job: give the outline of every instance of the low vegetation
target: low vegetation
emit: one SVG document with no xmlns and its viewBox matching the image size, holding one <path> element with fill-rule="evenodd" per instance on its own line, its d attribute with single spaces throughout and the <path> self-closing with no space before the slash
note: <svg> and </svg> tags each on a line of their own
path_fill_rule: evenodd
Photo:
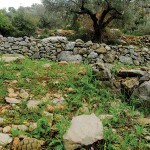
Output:
<svg viewBox="0 0 150 150">
<path fill-rule="evenodd" d="M 77 115 L 94 113 L 98 116 L 104 114 L 108 114 L 112 115 L 112 118 L 106 118 L 102 120 L 105 128 L 104 136 L 105 138 L 102 144 L 105 150 L 146 150 L 147 143 L 144 137 L 148 133 L 147 128 L 144 124 L 139 124 L 138 119 L 142 116 L 144 116 L 144 107 L 141 112 L 131 104 L 125 102 L 123 96 L 115 93 L 110 87 L 100 83 L 92 73 L 90 65 L 85 64 L 69 63 L 67 64 L 52 62 L 45 60 L 31 60 L 27 58 L 25 60 L 6 64 L 0 61 L 0 116 L 7 120 L 0 124 L 2 127 L 14 125 L 26 125 L 32 122 L 37 122 L 37 128 L 31 131 L 11 130 L 11 136 L 16 137 L 23 134 L 32 137 L 46 141 L 45 145 L 43 149 L 52 150 L 64 150 L 62 137 L 68 128 L 72 117 Z M 9 87 L 14 90 L 13 94 L 18 93 L 22 89 L 26 90 L 30 97 L 26 99 L 22 99 L 20 104 L 15 104 L 9 105 L 5 102 L 5 98 L 10 94 L 8 91 Z M 41 102 L 37 108 L 31 109 L 27 108 L 27 104 L 29 100 L 40 100 Z M 52 102 L 52 97 L 64 97 L 65 102 L 57 107 Z M 42 115 L 48 105 L 52 106 L 50 112 L 53 117 Z M 43 67 L 43 65 L 49 63 L 51 67 L 47 68 Z M 117 64 L 114 73 L 118 68 L 123 66 L 121 64 Z M 97 150 L 101 149 L 99 144 L 96 145 Z M 109 86 L 109 80 L 107 84 Z"/>
</svg>

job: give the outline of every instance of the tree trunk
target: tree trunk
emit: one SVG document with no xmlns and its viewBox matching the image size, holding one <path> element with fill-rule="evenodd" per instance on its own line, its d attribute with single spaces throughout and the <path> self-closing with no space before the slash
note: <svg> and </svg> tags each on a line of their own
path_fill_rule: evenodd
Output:
<svg viewBox="0 0 150 150">
<path fill-rule="evenodd" d="M 98 24 L 93 26 L 94 28 L 94 32 L 95 36 L 94 34 L 94 40 L 99 43 L 102 43 L 102 38 L 103 30 Z"/>
</svg>

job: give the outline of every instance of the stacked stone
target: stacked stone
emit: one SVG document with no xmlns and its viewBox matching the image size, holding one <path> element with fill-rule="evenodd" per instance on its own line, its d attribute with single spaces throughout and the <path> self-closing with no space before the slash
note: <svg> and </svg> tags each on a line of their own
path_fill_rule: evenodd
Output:
<svg viewBox="0 0 150 150">
<path fill-rule="evenodd" d="M 46 58 L 53 61 L 75 61 L 84 62 L 92 64 L 97 63 L 112 63 L 115 61 L 119 61 L 123 63 L 130 64 L 140 65 L 145 64 L 149 64 L 150 62 L 150 49 L 147 47 L 140 48 L 136 46 L 131 45 L 127 46 L 118 45 L 114 46 L 110 45 L 94 43 L 91 41 L 86 42 L 86 43 L 80 39 L 78 39 L 74 42 L 72 42 L 68 41 L 66 37 L 55 36 L 40 40 L 41 39 L 35 39 L 27 37 L 20 38 L 8 37 L 4 37 L 0 36 L 0 53 L 4 54 L 8 53 L 9 54 L 21 54 L 33 58 L 37 59 Z"/>
</svg>

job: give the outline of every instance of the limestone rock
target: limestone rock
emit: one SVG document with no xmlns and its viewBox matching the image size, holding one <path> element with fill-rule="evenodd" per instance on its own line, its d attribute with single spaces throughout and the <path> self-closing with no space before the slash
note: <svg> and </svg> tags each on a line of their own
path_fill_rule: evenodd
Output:
<svg viewBox="0 0 150 150">
<path fill-rule="evenodd" d="M 51 64 L 48 63 L 41 66 L 45 69 L 47 69 L 51 68 Z"/>
<path fill-rule="evenodd" d="M 145 81 L 145 82 L 141 84 L 138 88 L 135 89 L 131 97 L 132 98 L 137 98 L 141 100 L 145 100 L 150 103 L 150 81 Z"/>
<path fill-rule="evenodd" d="M 89 59 L 93 59 L 98 57 L 98 54 L 94 52 L 91 52 L 88 56 Z"/>
<path fill-rule="evenodd" d="M 62 36 L 53 36 L 46 38 L 42 39 L 43 42 L 51 42 L 49 41 L 54 42 L 59 42 L 57 41 L 67 42 L 67 38 Z"/>
<path fill-rule="evenodd" d="M 1 60 L 7 63 L 13 62 L 18 60 L 22 60 L 26 58 L 22 55 L 18 54 L 6 54 L 2 55 L 2 56 Z"/>
<path fill-rule="evenodd" d="M 66 48 L 64 49 L 69 50 L 73 50 L 75 46 L 75 42 L 69 42 L 66 44 Z"/>
<path fill-rule="evenodd" d="M 30 108 L 37 108 L 38 106 L 41 102 L 37 100 L 29 100 L 27 104 L 27 107 Z"/>
<path fill-rule="evenodd" d="M 115 55 L 110 53 L 111 54 L 106 54 L 104 58 L 104 61 L 107 63 L 112 63 L 115 59 Z"/>
<path fill-rule="evenodd" d="M 97 63 L 93 65 L 92 68 L 93 72 L 95 75 L 97 79 L 102 80 L 110 80 L 112 76 L 111 73 L 112 65 L 110 64 L 101 63 Z"/>
<path fill-rule="evenodd" d="M 3 133 L 10 133 L 11 129 L 11 127 L 9 126 L 7 126 L 3 128 Z"/>
<path fill-rule="evenodd" d="M 19 96 L 24 99 L 26 99 L 30 96 L 29 95 L 24 89 L 21 89 L 20 92 Z"/>
<path fill-rule="evenodd" d="M 7 103 L 14 104 L 19 104 L 21 101 L 17 99 L 8 97 L 5 98 L 5 99 Z"/>
<path fill-rule="evenodd" d="M 8 135 L 10 134 L 0 133 L 0 146 L 5 146 L 10 143 L 11 143 L 13 139 L 11 139 L 13 138 Z"/>
<path fill-rule="evenodd" d="M 120 56 L 119 59 L 120 62 L 127 64 L 133 64 L 133 62 L 132 58 L 125 56 Z"/>
<path fill-rule="evenodd" d="M 58 55 L 57 57 L 59 61 L 65 61 L 70 62 L 74 61 L 81 62 L 82 60 L 82 56 L 78 54 L 77 55 L 73 55 L 73 52 L 69 51 L 63 51 L 59 54 Z"/>
<path fill-rule="evenodd" d="M 130 90 L 138 86 L 139 84 L 138 78 L 127 78 L 121 83 L 124 88 Z"/>
<path fill-rule="evenodd" d="M 0 123 L 2 123 L 6 120 L 4 118 L 0 118 Z"/>
<path fill-rule="evenodd" d="M 100 54 L 105 54 L 107 52 L 106 48 L 102 46 L 102 47 L 99 48 L 95 51 Z"/>
<path fill-rule="evenodd" d="M 71 121 L 71 125 L 67 132 L 64 134 L 63 139 L 65 147 L 66 150 L 75 150 L 75 149 L 83 146 L 84 145 L 88 145 L 92 144 L 97 141 L 103 139 L 103 127 L 101 122 L 98 117 L 95 116 L 95 114 L 90 114 L 92 115 L 83 115 L 72 118 L 74 119 Z"/>
<path fill-rule="evenodd" d="M 146 73 L 146 72 L 139 69 L 132 69 L 128 70 L 124 69 L 122 70 L 120 70 L 118 74 L 120 77 L 141 77 L 145 75 Z"/>
</svg>

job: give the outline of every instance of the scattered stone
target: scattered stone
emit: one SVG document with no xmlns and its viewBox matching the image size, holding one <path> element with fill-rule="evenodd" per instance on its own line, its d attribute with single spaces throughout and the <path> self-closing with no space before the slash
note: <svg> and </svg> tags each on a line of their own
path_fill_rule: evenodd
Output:
<svg viewBox="0 0 150 150">
<path fill-rule="evenodd" d="M 65 100 L 63 97 L 59 97 L 61 98 L 54 98 L 52 101 L 53 104 L 58 105 L 63 104 Z"/>
<path fill-rule="evenodd" d="M 28 129 L 29 128 L 25 125 L 12 125 L 13 130 L 14 129 L 17 129 L 23 131 L 27 131 Z"/>
<path fill-rule="evenodd" d="M 5 146 L 12 142 L 13 138 L 12 140 L 12 136 L 11 138 L 9 134 L 1 133 L 0 134 L 0 146 Z"/>
<path fill-rule="evenodd" d="M 58 61 L 58 65 L 62 66 L 67 65 L 68 65 L 68 62 L 64 61 L 60 61 L 59 63 Z"/>
<path fill-rule="evenodd" d="M 5 97 L 6 102 L 12 104 L 19 104 L 21 101 L 17 99 L 8 97 Z"/>
<path fill-rule="evenodd" d="M 140 85 L 140 86 L 135 89 L 131 97 L 132 98 L 136 98 L 142 100 L 146 100 L 149 104 L 150 100 L 150 81 L 145 81 L 145 82 Z"/>
<path fill-rule="evenodd" d="M 104 80 L 110 80 L 112 76 L 111 73 L 111 69 L 113 65 L 109 64 L 99 63 L 97 63 L 93 65 L 92 68 L 94 75 L 95 73 L 96 78 L 103 81 Z"/>
<path fill-rule="evenodd" d="M 150 118 L 139 118 L 138 121 L 140 124 L 149 125 L 150 125 Z"/>
<path fill-rule="evenodd" d="M 107 119 L 109 120 L 113 118 L 113 115 L 107 114 L 103 114 L 98 117 L 102 120 L 105 119 Z"/>
<path fill-rule="evenodd" d="M 20 92 L 19 96 L 24 99 L 28 99 L 29 98 L 29 94 L 23 89 L 21 89 Z"/>
<path fill-rule="evenodd" d="M 18 54 L 3 54 L 1 60 L 7 63 L 8 63 L 20 60 L 24 60 L 26 58 L 22 55 Z"/>
<path fill-rule="evenodd" d="M 74 150 L 83 146 L 84 145 L 88 145 L 92 144 L 97 141 L 103 139 L 103 127 L 101 122 L 98 117 L 95 116 L 95 114 L 90 114 L 92 115 L 83 115 L 72 118 L 74 119 L 71 121 L 71 125 L 67 132 L 65 133 L 63 137 L 64 145 L 66 150 Z"/>
<path fill-rule="evenodd" d="M 8 95 L 9 97 L 14 98 L 18 96 L 18 93 L 13 90 L 15 89 L 9 88 L 8 89 Z"/>
<path fill-rule="evenodd" d="M 37 108 L 38 106 L 41 102 L 37 100 L 29 100 L 27 104 L 27 108 L 30 108 L 28 109 L 33 108 Z"/>
<path fill-rule="evenodd" d="M 4 118 L 0 118 L 0 123 L 2 123 L 6 120 Z"/>
<path fill-rule="evenodd" d="M 3 133 L 10 133 L 11 129 L 11 127 L 9 126 L 7 126 L 3 128 Z"/>
<path fill-rule="evenodd" d="M 123 83 L 121 83 L 123 87 L 124 88 L 130 90 L 138 86 L 139 84 L 138 78 L 127 78 L 123 81 L 121 82 Z"/>
<path fill-rule="evenodd" d="M 48 64 L 44 64 L 42 67 L 45 69 L 50 69 L 51 68 L 51 64 L 47 63 Z"/>
</svg>

